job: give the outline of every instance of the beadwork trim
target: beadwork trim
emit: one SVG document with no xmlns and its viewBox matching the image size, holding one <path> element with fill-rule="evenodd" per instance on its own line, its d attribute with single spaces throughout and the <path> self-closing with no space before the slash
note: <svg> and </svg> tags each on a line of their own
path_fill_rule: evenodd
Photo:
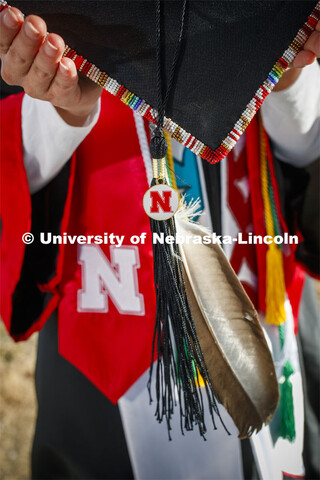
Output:
<svg viewBox="0 0 320 480">
<path fill-rule="evenodd" d="M 180 143 L 184 145 L 197 155 L 211 163 L 216 163 L 225 158 L 235 145 L 261 106 L 265 99 L 273 89 L 278 82 L 285 71 L 301 49 L 315 28 L 317 23 L 320 19 L 320 0 L 319 0 L 314 9 L 288 48 L 274 66 L 268 75 L 267 79 L 264 81 L 248 104 L 233 128 L 217 149 L 213 150 L 209 147 L 186 131 L 182 128 L 170 118 L 164 118 L 164 130 Z M 137 96 L 86 59 L 79 55 L 71 47 L 66 46 L 64 56 L 72 59 L 76 66 L 77 70 L 89 78 L 108 92 L 117 97 L 123 102 L 144 118 L 156 124 L 157 111 L 153 108 L 144 100 Z M 0 12 L 8 6 L 6 0 L 0 0 Z"/>
</svg>

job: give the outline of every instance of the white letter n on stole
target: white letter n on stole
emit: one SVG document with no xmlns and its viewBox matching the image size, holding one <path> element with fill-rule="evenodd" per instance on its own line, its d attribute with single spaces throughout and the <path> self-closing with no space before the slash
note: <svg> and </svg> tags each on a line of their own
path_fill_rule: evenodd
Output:
<svg viewBox="0 0 320 480">
<path fill-rule="evenodd" d="M 80 245 L 79 249 L 78 262 L 81 266 L 82 280 L 82 289 L 78 291 L 77 306 L 78 312 L 108 312 L 108 306 L 109 296 L 120 314 L 145 315 L 143 294 L 139 294 L 137 270 L 140 266 L 138 246 L 126 246 L 118 247 L 110 246 L 110 253 L 111 263 L 98 245 Z"/>
</svg>

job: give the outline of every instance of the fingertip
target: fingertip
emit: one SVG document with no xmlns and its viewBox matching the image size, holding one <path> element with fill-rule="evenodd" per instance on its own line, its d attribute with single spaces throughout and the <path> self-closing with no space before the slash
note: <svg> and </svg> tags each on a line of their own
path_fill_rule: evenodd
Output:
<svg viewBox="0 0 320 480">
<path fill-rule="evenodd" d="M 21 11 L 17 8 L 12 6 L 9 6 L 8 9 L 9 10 L 14 14 L 20 24 L 22 24 L 24 21 L 24 16 Z"/>
<path fill-rule="evenodd" d="M 299 52 L 292 64 L 294 68 L 302 68 L 306 66 L 311 65 L 315 60 L 316 59 L 316 55 L 312 52 L 307 50 L 302 50 L 304 51 Z"/>
<path fill-rule="evenodd" d="M 65 43 L 63 39 L 58 35 L 53 33 L 49 33 L 46 38 L 46 41 L 50 42 L 51 44 L 52 45 L 56 47 L 62 53 L 64 52 L 65 48 Z"/>
<path fill-rule="evenodd" d="M 77 73 L 76 68 L 74 63 L 71 59 L 63 57 L 60 62 L 58 71 L 66 78 L 72 79 L 76 77 Z"/>
<path fill-rule="evenodd" d="M 316 59 L 317 57 L 315 53 L 310 51 L 305 52 L 308 54 L 307 62 L 308 62 L 307 64 L 309 65 L 313 63 Z"/>
<path fill-rule="evenodd" d="M 310 36 L 306 42 L 304 46 L 304 51 L 313 53 L 316 57 L 320 57 L 320 32 L 316 31 L 314 31 Z"/>
<path fill-rule="evenodd" d="M 11 29 L 15 29 L 16 30 L 21 27 L 22 23 L 23 25 L 24 19 L 22 14 L 17 8 L 11 7 L 9 7 L 4 11 L 3 16 L 3 21 L 5 26 Z"/>
<path fill-rule="evenodd" d="M 45 54 L 52 59 L 54 59 L 58 61 L 60 60 L 65 48 L 63 39 L 62 38 L 55 34 L 48 34 L 43 44 L 42 48 Z"/>
<path fill-rule="evenodd" d="M 25 27 L 27 36 L 28 36 L 33 39 L 36 37 L 40 38 L 45 36 L 47 32 L 47 27 L 45 22 L 41 17 L 34 15 L 29 15 L 25 20 Z"/>
</svg>

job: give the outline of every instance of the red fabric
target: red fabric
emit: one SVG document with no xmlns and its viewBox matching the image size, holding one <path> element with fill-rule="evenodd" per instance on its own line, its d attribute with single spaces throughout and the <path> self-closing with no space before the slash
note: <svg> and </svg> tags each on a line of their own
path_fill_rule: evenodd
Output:
<svg viewBox="0 0 320 480">
<path fill-rule="evenodd" d="M 23 94 L 9 96 L 1 101 L 0 130 L 1 134 L 0 141 L 1 172 L 0 179 L 1 194 L 0 201 L 1 235 L 0 248 L 0 260 L 1 264 L 0 275 L 1 282 L 0 309 L 1 317 L 8 331 L 15 341 L 26 340 L 35 332 L 40 330 L 57 306 L 59 299 L 58 292 L 53 283 L 57 284 L 62 271 L 58 268 L 61 263 L 59 256 L 57 274 L 49 288 L 38 285 L 39 289 L 51 291 L 53 295 L 40 316 L 25 332 L 14 336 L 11 332 L 12 296 L 20 278 L 25 252 L 25 245 L 22 240 L 23 234 L 31 231 L 31 200 L 26 173 L 24 169 L 21 124 L 21 109 Z M 72 173 L 69 180 L 72 184 Z M 67 199 L 65 210 L 67 210 L 68 202 Z M 71 191 L 70 187 L 68 197 L 70 197 Z"/>
<path fill-rule="evenodd" d="M 305 475 L 296 475 L 288 473 L 283 471 L 282 474 L 283 474 L 283 478 L 284 480 L 291 479 L 305 479 Z"/>
<path fill-rule="evenodd" d="M 152 247 L 149 220 L 142 207 L 142 198 L 148 186 L 147 178 L 132 112 L 105 91 L 102 96 L 102 111 L 100 121 L 79 148 L 71 163 L 69 186 L 61 227 L 61 233 L 80 235 L 102 235 L 106 232 L 125 236 L 123 247 L 133 249 L 137 259 L 135 267 L 138 293 L 143 298 L 142 309 L 138 314 L 121 313 L 108 292 L 108 312 L 78 311 L 77 296 L 83 287 L 82 266 L 78 261 L 79 245 L 60 245 L 55 277 L 47 284 L 38 286 L 42 290 L 50 292 L 53 296 L 39 319 L 24 333 L 14 338 L 18 340 L 25 339 L 41 327 L 58 305 L 59 339 L 59 349 L 61 354 L 81 371 L 107 396 L 115 403 L 150 365 L 155 312 Z M 1 248 L 1 316 L 9 332 L 12 307 L 12 295 L 19 280 L 25 252 L 22 234 L 31 230 L 31 201 L 23 161 L 21 133 L 21 106 L 23 95 L 8 97 L 1 104 L 1 216 L 2 223 Z M 138 235 L 147 231 L 148 237 L 144 245 L 133 246 L 130 242 L 131 235 Z M 111 262 L 110 245 L 98 245 L 107 262 Z M 118 274 L 116 265 L 112 265 L 114 277 Z"/>
<path fill-rule="evenodd" d="M 246 145 L 250 187 L 251 192 L 252 212 L 252 217 L 255 235 L 265 235 L 264 212 L 263 200 L 261 193 L 260 163 L 258 160 L 260 157 L 259 134 L 259 126 L 256 116 L 249 125 L 246 131 Z M 266 264 L 265 262 L 267 250 L 267 245 L 263 243 L 263 244 L 256 245 L 256 253 L 258 277 L 258 304 L 257 306 L 260 310 L 265 311 L 265 298 L 266 284 L 265 280 Z"/>
<path fill-rule="evenodd" d="M 78 259 L 81 246 L 67 244 L 61 248 L 59 272 L 63 271 L 63 276 L 59 286 L 60 301 L 58 310 L 59 352 L 81 371 L 112 401 L 116 402 L 149 366 L 150 362 L 155 313 L 152 248 L 149 220 L 142 207 L 143 196 L 148 187 L 146 173 L 135 126 L 133 113 L 112 96 L 106 93 L 102 97 L 101 119 L 77 151 L 74 184 L 70 209 L 70 218 L 62 230 L 71 235 L 100 235 L 105 232 L 125 236 L 124 246 L 132 248 L 130 236 L 148 232 L 147 244 L 134 247 L 139 255 L 140 268 L 137 268 L 138 291 L 143 297 L 145 312 L 133 315 L 121 313 L 108 293 L 108 312 L 79 311 L 78 294 L 84 288 L 83 271 L 84 267 Z M 102 244 L 97 247 L 110 263 L 110 246 Z"/>
<path fill-rule="evenodd" d="M 246 149 L 244 147 L 237 157 L 233 151 L 228 155 L 227 159 L 228 183 L 227 187 L 228 203 L 229 207 L 232 212 L 241 233 L 244 241 L 248 240 L 248 233 L 253 231 L 252 220 L 251 193 L 248 183 L 248 170 Z M 251 281 L 253 276 L 257 277 L 257 263 L 254 248 L 249 244 L 235 243 L 231 254 L 230 262 L 235 272 L 239 277 L 244 289 L 255 306 L 257 303 L 257 287 L 256 282 Z M 249 280 L 245 280 L 241 274 L 241 271 L 244 266 L 250 270 Z"/>
<path fill-rule="evenodd" d="M 279 194 L 276 179 L 274 168 L 273 159 L 269 142 L 266 133 L 264 133 L 265 137 L 267 156 L 268 160 L 268 164 L 270 171 L 272 184 L 277 212 L 281 227 L 283 232 L 288 232 L 287 226 L 283 217 L 281 210 Z M 283 245 L 282 251 L 283 255 L 284 268 L 285 282 L 287 287 L 291 284 L 293 279 L 295 276 L 295 271 L 296 267 L 294 257 L 294 253 L 296 249 L 296 244 L 290 245 Z"/>
<path fill-rule="evenodd" d="M 260 162 L 256 160 L 260 158 L 259 126 L 257 117 L 254 118 L 246 130 L 247 140 L 246 145 L 251 193 L 252 211 L 252 215 L 255 235 L 266 235 L 263 200 L 261 190 Z M 292 307 L 295 324 L 295 331 L 297 331 L 298 325 L 298 312 L 305 278 L 304 273 L 300 267 L 295 263 L 294 254 L 294 245 L 284 245 L 282 250 L 286 291 Z M 268 247 L 265 243 L 256 245 L 256 253 L 258 273 L 258 308 L 265 313 L 266 277 L 266 256 Z M 270 169 L 272 184 L 275 196 L 275 200 L 280 222 L 283 232 L 287 232 L 287 228 L 281 213 L 279 197 L 270 147 L 267 136 L 265 137 L 267 151 L 268 163 Z"/>
<path fill-rule="evenodd" d="M 49 283 L 45 284 L 38 284 L 39 290 L 52 293 L 52 296 L 48 303 L 39 317 L 28 329 L 25 333 L 19 335 L 13 336 L 14 339 L 20 341 L 28 339 L 33 333 L 41 330 L 45 323 L 56 309 L 59 303 L 60 298 L 59 287 L 58 287 L 62 277 L 63 267 L 63 259 L 64 249 L 63 245 L 59 245 L 59 253 L 57 259 L 55 275 Z M 67 227 L 69 219 L 74 179 L 75 165 L 75 153 L 71 160 L 70 175 L 68 185 L 68 192 L 64 208 L 64 212 L 61 224 L 61 232 L 65 231 Z"/>
<path fill-rule="evenodd" d="M 56 309 L 59 303 L 60 297 L 58 285 L 62 278 L 63 266 L 63 257 L 64 249 L 63 245 L 59 245 L 59 253 L 57 259 L 55 275 L 48 284 L 39 284 L 38 287 L 41 291 L 46 291 L 52 293 L 52 297 L 44 309 L 38 320 L 29 328 L 25 334 L 19 335 L 18 340 L 24 340 L 30 337 L 32 333 L 36 332 L 41 330 L 45 323 Z M 75 153 L 71 160 L 70 175 L 68 185 L 68 192 L 64 208 L 64 212 L 61 224 L 61 232 L 65 231 L 69 220 L 70 210 L 74 179 L 75 165 Z"/>
<path fill-rule="evenodd" d="M 25 246 L 22 240 L 22 235 L 26 232 L 30 232 L 31 226 L 31 203 L 28 185 L 23 163 L 21 124 L 21 106 L 23 94 L 8 97 L 0 103 L 1 112 L 0 119 L 0 155 L 1 161 L 0 194 L 1 235 L 0 246 L 0 257 L 1 267 L 0 271 L 1 287 L 1 297 L 0 304 L 1 318 L 10 334 L 12 304 L 12 295 L 19 279 L 25 251 Z"/>
<path fill-rule="evenodd" d="M 293 273 L 290 277 L 290 281 L 286 276 L 286 289 L 291 306 L 294 320 L 294 324 L 295 334 L 297 334 L 298 330 L 298 325 L 299 309 L 302 296 L 305 279 L 305 271 L 301 267 L 301 266 L 295 263 Z"/>
<path fill-rule="evenodd" d="M 155 312 L 152 248 L 149 221 L 142 207 L 142 199 L 148 185 L 134 120 L 133 113 L 105 91 L 102 97 L 102 110 L 100 122 L 82 144 L 72 159 L 68 193 L 60 232 L 79 235 L 112 233 L 125 236 L 124 247 L 134 248 L 137 259 L 136 272 L 138 293 L 143 299 L 143 310 L 138 314 L 122 314 L 108 294 L 108 313 L 86 312 L 77 310 L 77 295 L 82 288 L 81 267 L 77 258 L 77 245 L 60 245 L 55 277 L 47 284 L 38 286 L 42 290 L 50 292 L 54 295 L 39 319 L 24 333 L 14 338 L 19 341 L 30 336 L 32 332 L 39 330 L 58 304 L 59 338 L 59 352 L 80 370 L 106 395 L 114 402 L 135 382 L 148 367 L 150 362 Z M 1 247 L 1 316 L 9 332 L 12 309 L 12 295 L 19 280 L 25 251 L 22 235 L 31 230 L 31 201 L 23 161 L 21 133 L 21 106 L 23 95 L 8 97 L 1 104 L 1 216 L 2 224 Z M 145 245 L 133 246 L 130 242 L 131 235 L 139 235 L 144 232 L 149 233 Z M 107 261 L 111 262 L 109 245 L 98 245 Z M 115 278 L 117 274 L 117 266 L 113 264 Z"/>
<path fill-rule="evenodd" d="M 295 259 L 295 253 L 297 245 L 293 244 L 291 245 L 283 245 L 283 261 L 286 290 L 292 309 L 295 332 L 297 335 L 298 327 L 298 323 L 299 309 L 302 296 L 305 279 L 305 273 L 306 269 L 301 268 L 297 263 Z M 276 206 L 282 230 L 288 233 L 288 229 L 282 214 L 281 210 L 279 194 L 272 158 L 272 154 L 269 142 L 266 134 L 265 134 L 268 162 L 271 174 L 271 178 L 275 199 Z"/>
</svg>

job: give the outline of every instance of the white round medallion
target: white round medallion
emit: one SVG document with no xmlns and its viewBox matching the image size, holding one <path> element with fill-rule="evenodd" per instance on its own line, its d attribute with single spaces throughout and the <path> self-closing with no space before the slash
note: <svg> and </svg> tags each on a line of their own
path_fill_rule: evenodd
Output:
<svg viewBox="0 0 320 480">
<path fill-rule="evenodd" d="M 172 217 L 176 212 L 179 206 L 179 196 L 176 190 L 170 186 L 165 184 L 159 184 L 151 187 L 145 194 L 143 200 L 143 205 L 144 209 L 148 216 L 156 220 L 166 220 Z"/>
</svg>

